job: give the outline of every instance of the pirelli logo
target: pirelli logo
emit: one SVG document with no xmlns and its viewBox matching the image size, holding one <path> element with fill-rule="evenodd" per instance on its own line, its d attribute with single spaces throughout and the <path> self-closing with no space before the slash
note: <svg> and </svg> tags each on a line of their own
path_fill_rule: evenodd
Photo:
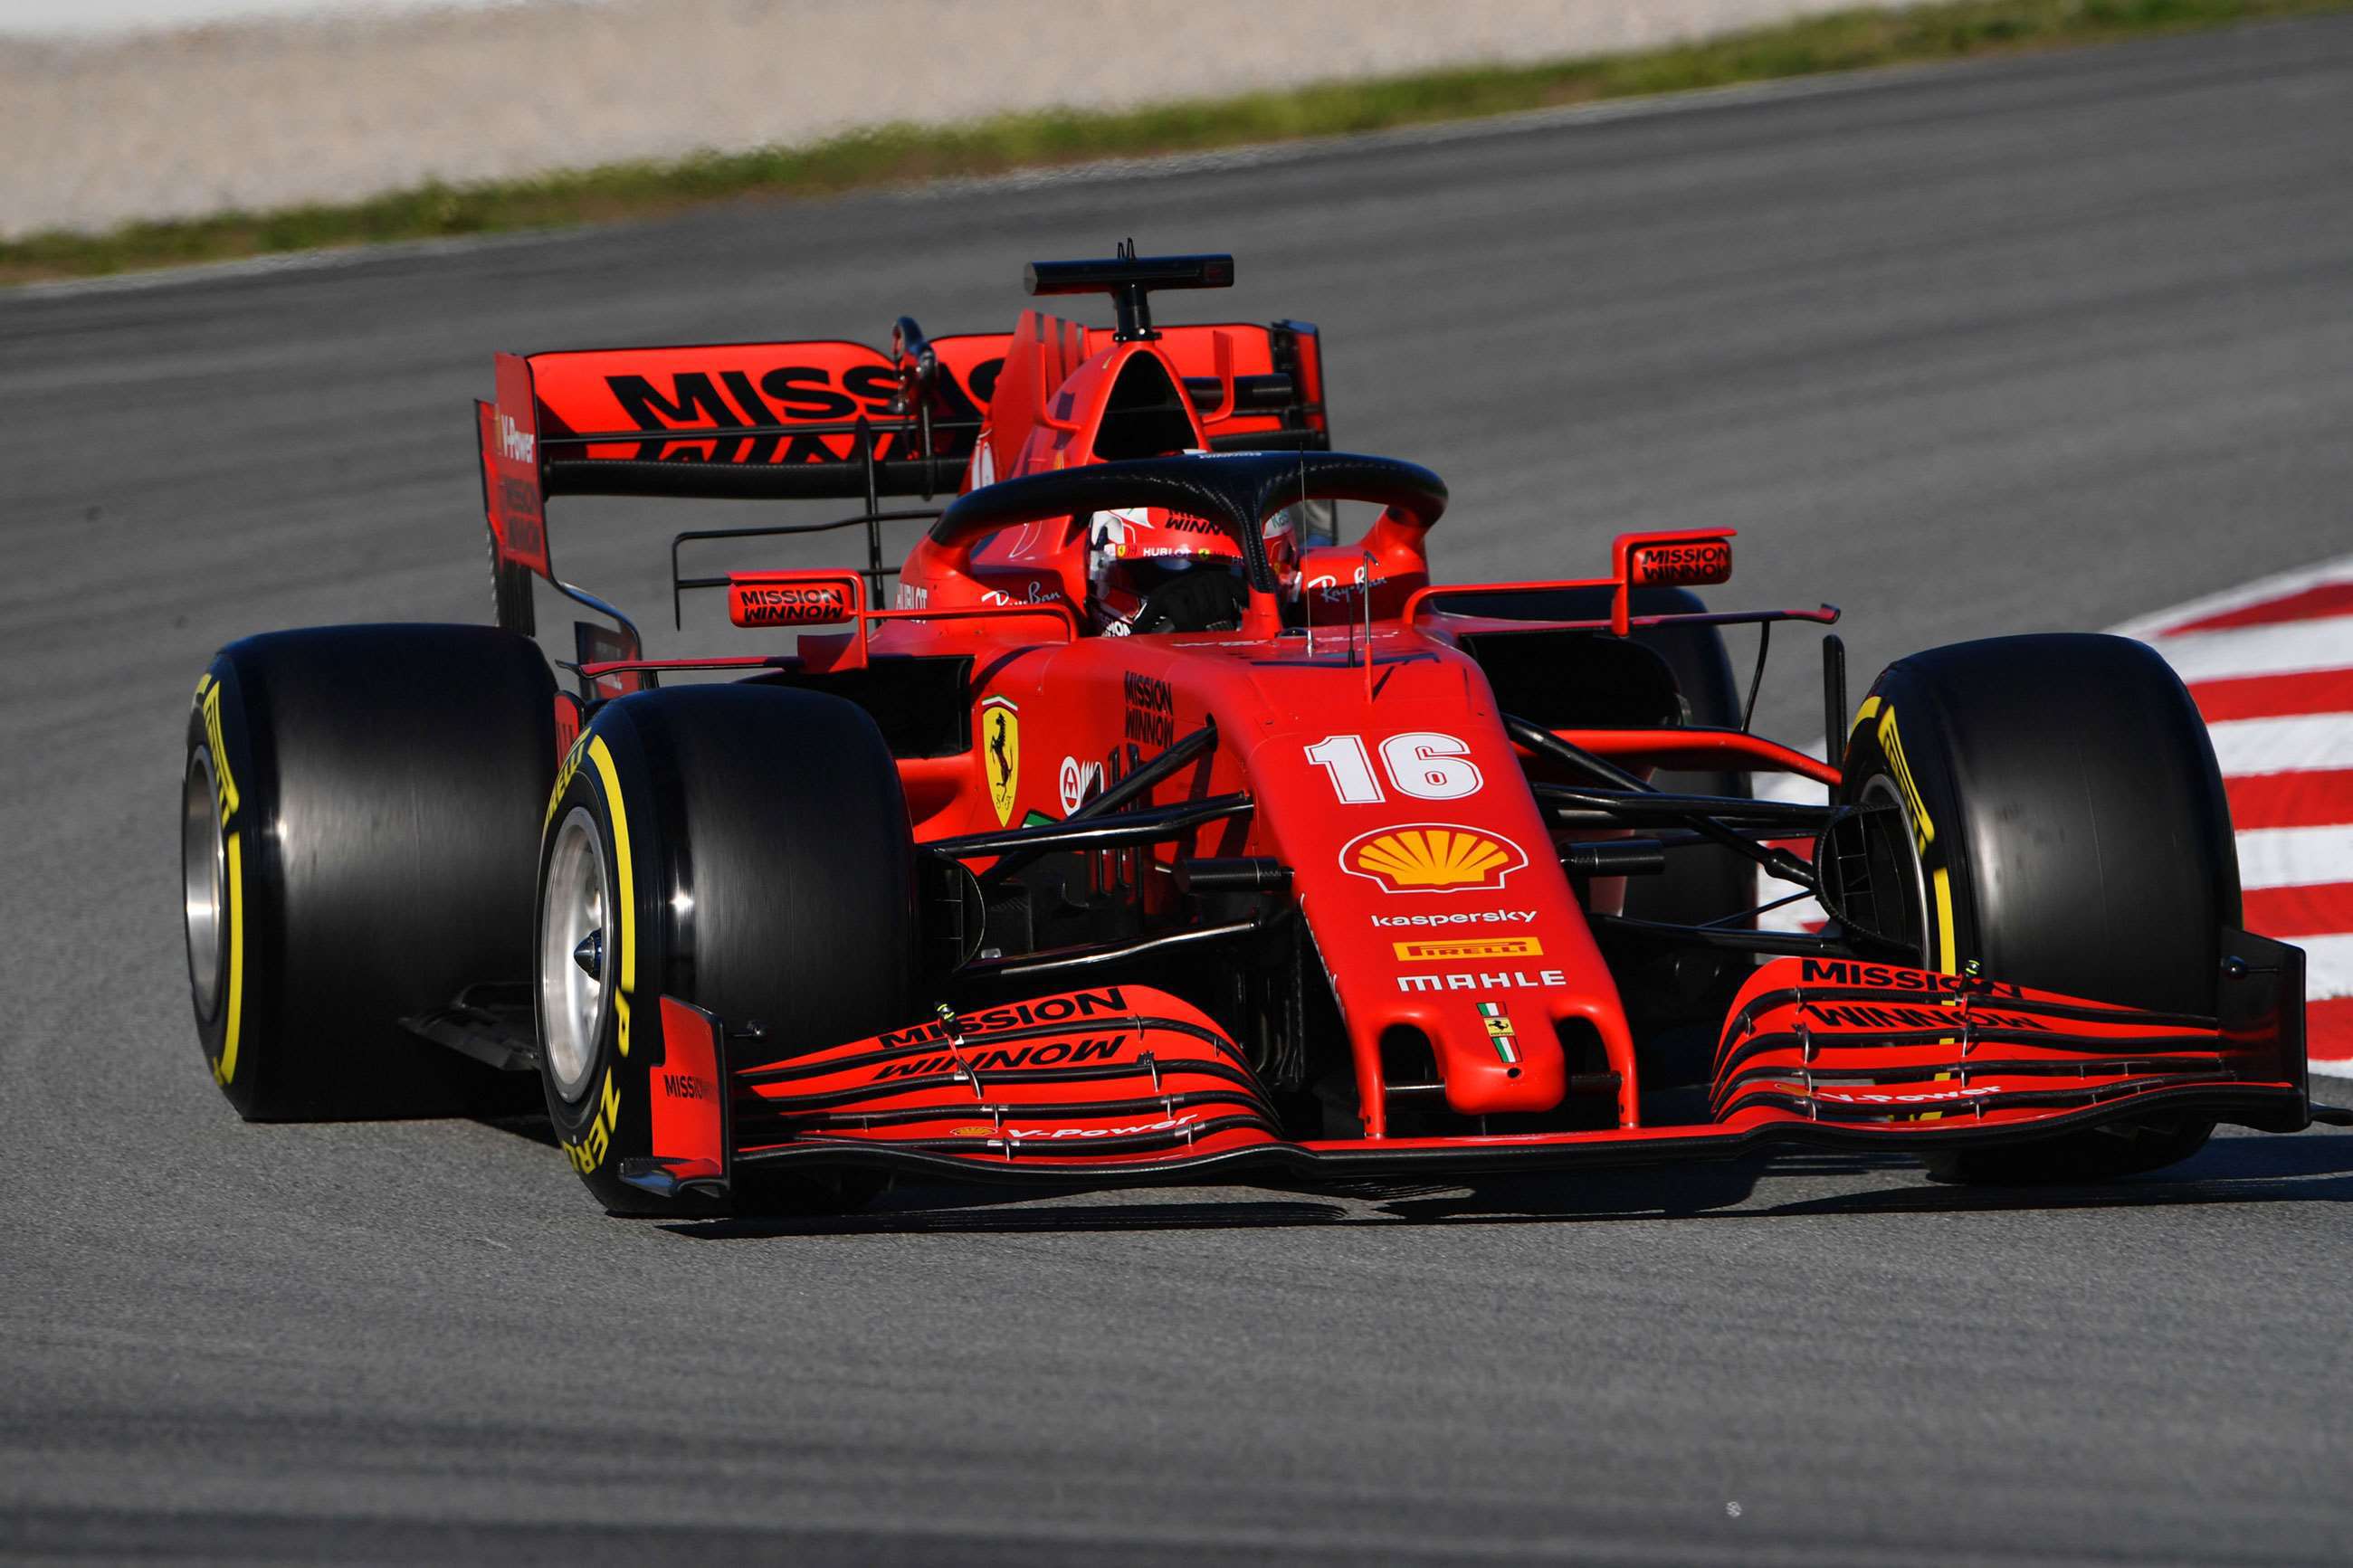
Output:
<svg viewBox="0 0 2353 1568">
<path fill-rule="evenodd" d="M 1539 939 L 1532 936 L 1516 936 L 1406 941 L 1392 943 L 1398 959 L 1412 963 L 1505 958 L 1541 957 L 1544 952 Z"/>
<path fill-rule="evenodd" d="M 202 697 L 202 710 L 210 754 L 216 779 L 220 821 L 225 827 L 236 815 L 240 800 L 240 795 L 230 771 L 225 742 L 221 707 L 221 688 L 208 678 Z"/>
<path fill-rule="evenodd" d="M 1905 756 L 1897 729 L 1894 709 L 1891 706 L 1883 710 L 1876 734 L 1910 815 L 1918 851 L 1924 853 L 1935 840 L 1936 832 Z"/>
</svg>

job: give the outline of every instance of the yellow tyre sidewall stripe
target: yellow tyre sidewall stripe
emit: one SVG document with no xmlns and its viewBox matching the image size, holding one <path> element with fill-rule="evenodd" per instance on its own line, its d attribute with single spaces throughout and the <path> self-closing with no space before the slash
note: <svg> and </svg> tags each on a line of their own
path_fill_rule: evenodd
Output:
<svg viewBox="0 0 2353 1568">
<path fill-rule="evenodd" d="M 617 766 L 602 734 L 591 731 L 573 748 L 558 782 L 547 817 L 554 821 L 554 808 L 583 760 L 588 762 L 603 797 L 613 846 L 616 929 L 619 952 L 619 982 L 613 995 L 617 1056 L 626 1060 L 631 1049 L 632 1004 L 637 977 L 636 901 L 633 848 L 623 793 Z M 587 1129 L 578 1140 L 565 1138 L 566 1152 L 575 1168 L 585 1174 L 601 1168 L 615 1142 L 623 1099 L 609 1063 L 604 1072 Z"/>
<path fill-rule="evenodd" d="M 238 1064 L 242 1017 L 242 994 L 245 963 L 242 832 L 228 826 L 242 803 L 227 757 L 221 686 L 207 669 L 199 679 L 194 694 L 206 738 L 204 747 L 216 784 L 216 808 L 223 833 L 226 870 L 224 894 L 227 928 L 228 958 L 222 1043 L 211 1067 L 216 1084 L 225 1088 L 234 1081 Z"/>
<path fill-rule="evenodd" d="M 1935 842 L 1935 832 L 1909 766 L 1897 729 L 1895 710 L 1874 694 L 1866 698 L 1857 710 L 1850 736 L 1875 720 L 1874 735 L 1880 745 L 1883 767 L 1895 784 L 1907 811 L 1918 816 L 1911 835 L 1933 904 L 1934 965 L 1941 973 L 1957 974 L 1959 971 L 1954 904 L 1948 868 L 1941 864 L 1928 866 L 1925 856 Z M 1907 1119 L 1915 1121 L 1943 1121 L 1942 1111 L 1925 1111 Z M 1947 1081 L 1956 1075 L 1940 1071 L 1933 1081 Z M 1957 1044 L 1954 1037 L 1941 1043 Z"/>
<path fill-rule="evenodd" d="M 237 1069 L 241 1030 L 244 939 L 241 832 L 230 832 L 226 837 L 227 897 L 228 907 L 228 967 L 226 1019 L 222 1047 L 214 1069 L 216 1082 L 225 1087 L 233 1081 Z"/>
<path fill-rule="evenodd" d="M 1958 972 L 1954 910 L 1948 872 L 1939 865 L 1931 873 L 1931 882 L 1936 910 L 1938 967 L 1941 973 L 1956 975 Z"/>
<path fill-rule="evenodd" d="M 1923 857 L 1921 869 L 1927 879 L 1932 900 L 1936 967 L 1944 973 L 1958 973 L 1955 914 L 1948 871 L 1941 863 L 1931 868 L 1925 860 L 1926 850 L 1936 842 L 1936 833 L 1904 753 L 1894 709 L 1874 693 L 1865 697 L 1858 708 L 1849 732 L 1850 738 L 1873 721 L 1885 771 L 1895 785 L 1907 811 L 1917 816 L 1912 829 L 1915 851 Z"/>
<path fill-rule="evenodd" d="M 635 904 L 632 849 L 622 790 L 614 762 L 601 733 L 590 742 L 589 752 L 606 796 L 614 843 L 621 945 L 621 992 L 634 993 L 637 954 L 633 936 Z"/>
</svg>

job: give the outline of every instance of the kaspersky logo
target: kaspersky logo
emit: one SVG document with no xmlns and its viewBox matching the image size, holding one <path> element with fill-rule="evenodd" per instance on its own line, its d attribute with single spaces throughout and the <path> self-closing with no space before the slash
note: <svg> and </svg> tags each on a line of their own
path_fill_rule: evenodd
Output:
<svg viewBox="0 0 2353 1568">
<path fill-rule="evenodd" d="M 1473 829 L 1448 824 L 1417 824 L 1377 830 L 1359 836 L 1342 849 L 1339 859 L 1344 871 L 1377 881 L 1388 893 L 1500 889 L 1510 874 L 1526 865 L 1526 856 L 1512 842 Z"/>
</svg>

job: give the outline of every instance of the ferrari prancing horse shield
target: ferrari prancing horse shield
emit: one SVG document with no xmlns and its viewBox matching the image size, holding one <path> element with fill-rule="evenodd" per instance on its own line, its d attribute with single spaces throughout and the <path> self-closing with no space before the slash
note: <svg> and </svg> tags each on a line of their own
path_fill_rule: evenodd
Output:
<svg viewBox="0 0 2353 1568">
<path fill-rule="evenodd" d="M 992 697 L 985 700 L 982 710 L 983 748 L 986 773 L 994 807 L 1001 826 L 1009 823 L 1016 798 L 1019 755 L 1019 728 L 1017 706 L 1007 698 Z"/>
</svg>

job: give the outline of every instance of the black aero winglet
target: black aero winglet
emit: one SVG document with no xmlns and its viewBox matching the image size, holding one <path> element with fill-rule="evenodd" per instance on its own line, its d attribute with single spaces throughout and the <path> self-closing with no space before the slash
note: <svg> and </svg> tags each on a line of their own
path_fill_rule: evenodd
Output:
<svg viewBox="0 0 2353 1568">
<path fill-rule="evenodd" d="M 460 1053 L 501 1071 L 530 1073 L 538 1070 L 537 1040 L 529 1001 L 519 1002 L 504 993 L 520 991 L 522 987 L 494 986 L 474 987 L 446 1006 L 399 1019 L 400 1026 L 411 1035 Z"/>
</svg>

